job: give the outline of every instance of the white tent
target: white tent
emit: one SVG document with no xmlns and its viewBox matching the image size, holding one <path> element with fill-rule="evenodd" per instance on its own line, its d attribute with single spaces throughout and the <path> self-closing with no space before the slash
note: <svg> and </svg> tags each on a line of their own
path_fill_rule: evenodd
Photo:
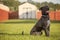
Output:
<svg viewBox="0 0 60 40">
<path fill-rule="evenodd" d="M 29 3 L 25 3 L 19 6 L 19 18 L 22 19 L 35 19 L 36 17 L 36 13 L 37 7 L 36 6 Z"/>
</svg>

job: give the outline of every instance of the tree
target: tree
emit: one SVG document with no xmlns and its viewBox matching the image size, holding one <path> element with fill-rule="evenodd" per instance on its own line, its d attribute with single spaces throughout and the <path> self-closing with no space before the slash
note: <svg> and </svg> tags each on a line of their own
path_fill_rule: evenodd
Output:
<svg viewBox="0 0 60 40">
<path fill-rule="evenodd" d="M 17 0 L 3 0 L 3 2 L 2 0 L 3 4 L 9 6 L 11 10 L 13 9 L 14 10 L 18 10 L 18 5 L 20 5 L 20 2 Z"/>
</svg>

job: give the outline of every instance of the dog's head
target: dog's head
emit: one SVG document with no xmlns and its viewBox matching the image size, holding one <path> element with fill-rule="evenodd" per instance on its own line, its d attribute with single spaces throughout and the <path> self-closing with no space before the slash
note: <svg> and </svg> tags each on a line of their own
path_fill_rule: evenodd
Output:
<svg viewBox="0 0 60 40">
<path fill-rule="evenodd" d="M 49 7 L 48 6 L 44 6 L 40 8 L 39 9 L 39 10 L 44 11 L 49 11 Z"/>
</svg>

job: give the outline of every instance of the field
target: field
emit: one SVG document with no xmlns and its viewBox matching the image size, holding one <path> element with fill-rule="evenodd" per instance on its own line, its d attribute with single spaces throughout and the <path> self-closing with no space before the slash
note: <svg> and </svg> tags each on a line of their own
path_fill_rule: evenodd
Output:
<svg viewBox="0 0 60 40">
<path fill-rule="evenodd" d="M 7 20 L 9 21 L 5 21 L 1 23 L 0 24 L 0 40 L 60 40 L 60 23 L 58 22 L 51 22 L 50 33 L 50 37 L 46 37 L 43 31 L 43 35 L 42 36 L 36 35 L 37 36 L 33 35 L 30 35 L 30 31 L 37 21 L 38 20 Z M 22 35 L 22 33 L 24 30 L 24 35 Z"/>
</svg>

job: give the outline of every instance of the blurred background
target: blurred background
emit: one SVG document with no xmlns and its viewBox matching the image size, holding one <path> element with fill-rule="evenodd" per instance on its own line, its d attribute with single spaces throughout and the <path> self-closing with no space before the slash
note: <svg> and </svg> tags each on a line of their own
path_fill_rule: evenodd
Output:
<svg viewBox="0 0 60 40">
<path fill-rule="evenodd" d="M 41 12 L 39 10 L 39 8 L 46 5 L 48 5 L 50 9 L 50 14 L 49 14 L 50 15 L 50 18 L 51 20 L 60 20 L 60 0 L 0 0 L 0 3 L 1 5 L 0 5 L 0 9 L 3 9 L 0 11 L 1 16 L 0 16 L 0 20 L 8 20 L 8 19 L 40 19 L 41 16 Z M 7 9 L 8 11 L 6 12 Z M 3 7 L 2 5 L 4 5 Z M 4 12 L 2 10 L 4 10 Z M 1 13 L 3 13 L 2 15 Z M 30 6 L 30 7 L 29 7 Z M 2 17 L 2 18 L 1 18 Z"/>
</svg>

